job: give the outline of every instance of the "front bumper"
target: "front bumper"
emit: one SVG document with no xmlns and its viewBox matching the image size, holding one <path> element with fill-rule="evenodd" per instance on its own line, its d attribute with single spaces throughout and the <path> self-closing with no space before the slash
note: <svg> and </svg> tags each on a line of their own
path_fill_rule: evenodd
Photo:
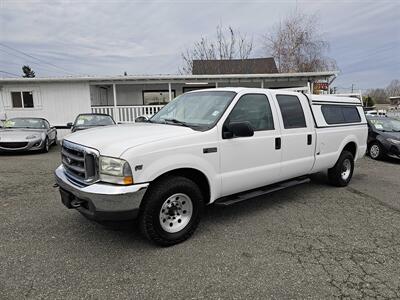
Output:
<svg viewBox="0 0 400 300">
<path fill-rule="evenodd" d="M 64 171 L 64 168 L 61 164 L 55 171 L 55 178 L 60 190 L 62 203 L 68 208 L 75 208 L 87 218 L 97 221 L 102 221 L 111 220 L 116 221 L 133 219 L 137 217 L 140 205 L 149 184 L 147 183 L 124 186 L 102 183 L 101 182 L 86 186 L 79 186 L 69 180 Z"/>
<path fill-rule="evenodd" d="M 391 142 L 387 148 L 387 155 L 392 156 L 390 157 L 400 158 L 400 145 L 396 144 L 392 144 Z"/>
<path fill-rule="evenodd" d="M 14 152 L 29 151 L 33 151 L 42 150 L 44 141 L 41 139 L 36 139 L 34 140 L 14 141 L 6 141 L 0 140 L 0 151 L 3 152 Z M 24 144 L 22 143 L 26 144 L 20 146 L 17 144 Z"/>
</svg>

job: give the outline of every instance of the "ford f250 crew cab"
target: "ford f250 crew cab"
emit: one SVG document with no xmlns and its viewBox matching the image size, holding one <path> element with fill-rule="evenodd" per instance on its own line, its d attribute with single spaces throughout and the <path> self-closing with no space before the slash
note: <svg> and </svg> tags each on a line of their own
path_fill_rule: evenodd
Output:
<svg viewBox="0 0 400 300">
<path fill-rule="evenodd" d="M 88 218 L 99 221 L 137 219 L 144 235 L 155 243 L 166 246 L 181 242 L 191 236 L 198 224 L 205 205 L 212 204 L 227 205 L 294 185 L 305 182 L 311 174 L 327 171 L 329 182 L 338 187 L 346 186 L 351 180 L 354 168 L 354 162 L 365 154 L 368 130 L 360 100 L 353 98 L 336 97 L 332 95 L 307 95 L 291 91 L 244 88 L 218 88 L 190 92 L 179 96 L 164 107 L 147 122 L 91 129 L 75 133 L 63 140 L 61 154 L 63 163 L 54 171 L 64 206 L 75 209 Z"/>
</svg>

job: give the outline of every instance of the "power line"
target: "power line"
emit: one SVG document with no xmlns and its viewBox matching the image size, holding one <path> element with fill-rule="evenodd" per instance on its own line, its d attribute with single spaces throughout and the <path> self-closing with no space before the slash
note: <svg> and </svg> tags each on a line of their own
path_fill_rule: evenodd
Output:
<svg viewBox="0 0 400 300">
<path fill-rule="evenodd" d="M 41 69 L 48 72 L 55 72 L 63 75 L 67 72 L 64 71 L 56 70 L 48 68 L 37 62 L 32 62 L 32 60 L 28 59 L 27 59 L 21 55 L 21 56 L 18 55 L 4 50 L 0 48 L 0 51 L 6 53 L 10 55 L 14 55 L 16 58 L 20 58 L 28 62 L 30 66 L 34 66 L 35 70 L 38 69 L 40 70 Z M 14 61 L 8 61 L 0 60 L 0 64 L 6 65 L 10 65 L 10 64 L 22 66 L 21 64 Z M 22 64 L 25 64 L 24 61 Z"/>
<path fill-rule="evenodd" d="M 63 70 L 63 71 L 68 73 L 73 74 L 73 72 L 70 72 L 70 71 L 58 66 L 54 64 L 38 58 L 36 57 L 19 50 L 12 47 L 6 45 L 2 43 L 0 43 L 0 45 L 7 48 L 22 54 L 26 56 L 34 59 L 41 62 L 54 67 L 55 68 Z"/>
<path fill-rule="evenodd" d="M 18 77 L 22 76 L 20 75 L 19 75 L 5 71 L 0 70 L 0 74 L 1 73 L 12 75 Z"/>
</svg>

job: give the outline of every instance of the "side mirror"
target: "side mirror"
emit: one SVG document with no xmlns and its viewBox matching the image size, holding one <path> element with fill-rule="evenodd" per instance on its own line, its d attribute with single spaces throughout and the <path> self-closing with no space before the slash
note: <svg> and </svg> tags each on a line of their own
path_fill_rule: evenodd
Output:
<svg viewBox="0 0 400 300">
<path fill-rule="evenodd" d="M 234 122 L 230 123 L 227 127 L 228 130 L 223 133 L 223 138 L 228 139 L 228 138 L 239 137 L 249 137 L 254 135 L 254 131 L 252 127 L 248 121 L 243 121 L 245 122 Z"/>
<path fill-rule="evenodd" d="M 73 123 L 71 122 L 69 122 L 65 125 L 69 128 L 71 128 L 73 125 Z"/>
</svg>

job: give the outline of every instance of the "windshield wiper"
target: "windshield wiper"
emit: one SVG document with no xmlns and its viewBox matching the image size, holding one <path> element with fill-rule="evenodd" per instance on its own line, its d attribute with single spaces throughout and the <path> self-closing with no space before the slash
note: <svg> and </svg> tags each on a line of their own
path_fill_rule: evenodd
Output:
<svg viewBox="0 0 400 300">
<path fill-rule="evenodd" d="M 174 124 L 181 125 L 179 126 L 191 127 L 188 123 L 178 120 L 174 118 L 170 118 L 172 119 L 164 119 L 165 124 L 166 122 L 170 122 Z"/>
</svg>

